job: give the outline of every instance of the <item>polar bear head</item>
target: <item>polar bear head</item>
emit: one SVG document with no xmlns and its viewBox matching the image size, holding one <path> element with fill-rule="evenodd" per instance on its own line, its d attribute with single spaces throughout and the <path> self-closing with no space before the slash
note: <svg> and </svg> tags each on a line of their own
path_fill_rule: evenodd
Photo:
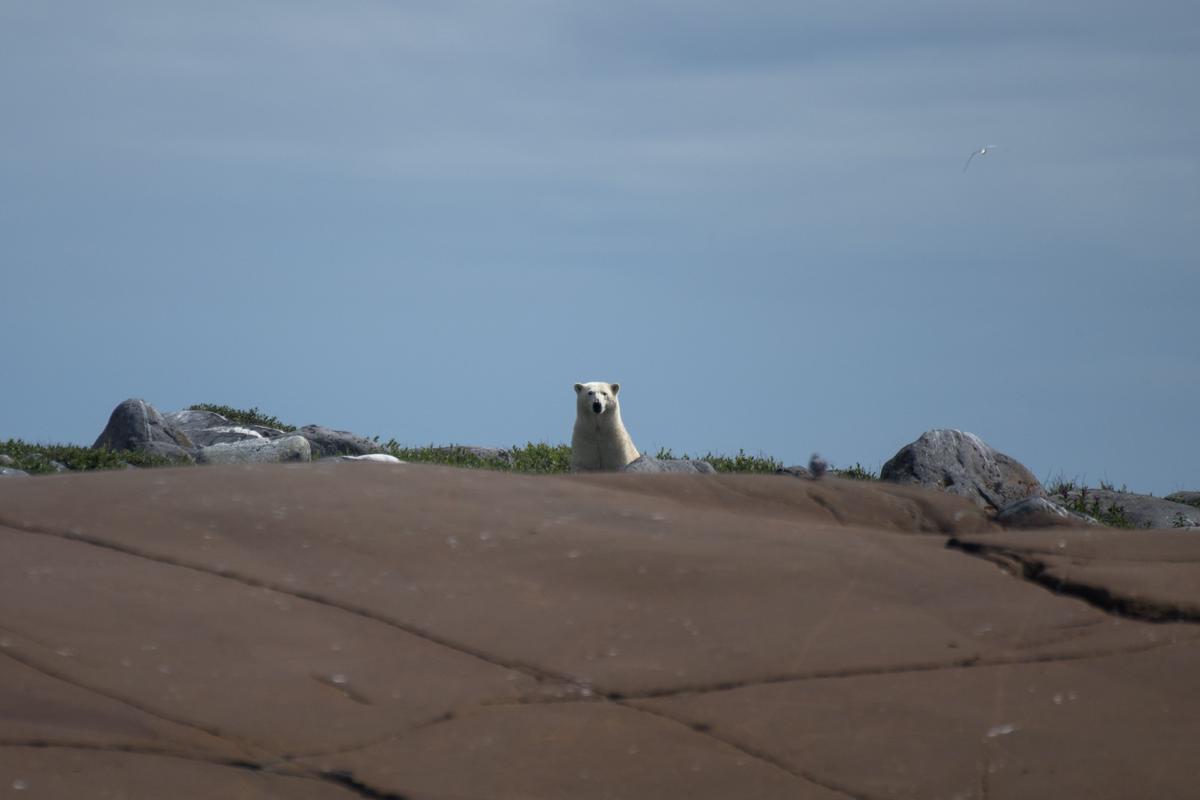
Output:
<svg viewBox="0 0 1200 800">
<path fill-rule="evenodd" d="M 577 404 L 580 415 L 591 414 L 598 416 L 618 407 L 617 396 L 620 387 L 618 383 L 596 382 L 576 383 L 574 387 L 577 394 Z"/>
</svg>

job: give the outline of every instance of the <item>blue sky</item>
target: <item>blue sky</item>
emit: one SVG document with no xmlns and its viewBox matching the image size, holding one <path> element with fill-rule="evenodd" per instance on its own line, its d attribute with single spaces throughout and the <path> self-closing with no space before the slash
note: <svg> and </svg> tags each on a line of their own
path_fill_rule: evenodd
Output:
<svg viewBox="0 0 1200 800">
<path fill-rule="evenodd" d="M 414 444 L 457 442 L 488 445 L 570 440 L 574 381 L 621 381 L 625 421 L 641 450 L 762 452 L 796 464 L 816 449 L 836 464 L 877 466 L 930 427 L 969 429 L 1046 478 L 1061 475 L 1161 493 L 1200 486 L 1200 329 L 1200 155 L 1200 7 L 1193 2 L 747 2 L 306 2 L 80 2 L 0 0 L 0 438 L 91 443 L 120 399 L 138 395 L 166 411 L 202 401 L 257 407 L 297 424 L 314 422 Z M 961 171 L 969 152 L 988 143 L 1000 147 Z"/>
</svg>

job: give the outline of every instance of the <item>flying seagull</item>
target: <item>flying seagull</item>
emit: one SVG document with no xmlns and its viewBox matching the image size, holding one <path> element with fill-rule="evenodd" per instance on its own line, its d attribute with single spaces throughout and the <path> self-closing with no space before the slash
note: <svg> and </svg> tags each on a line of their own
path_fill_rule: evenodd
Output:
<svg viewBox="0 0 1200 800">
<path fill-rule="evenodd" d="M 977 150 L 973 151 L 968 158 L 963 170 L 964 174 L 966 172 L 973 158 L 977 156 L 984 156 L 998 147 L 995 145 L 986 145 Z"/>
</svg>

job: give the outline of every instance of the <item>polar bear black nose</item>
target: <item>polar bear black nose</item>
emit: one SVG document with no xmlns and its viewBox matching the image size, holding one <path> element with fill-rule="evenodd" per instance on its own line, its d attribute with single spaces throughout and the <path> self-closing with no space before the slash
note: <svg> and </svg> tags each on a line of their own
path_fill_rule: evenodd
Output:
<svg viewBox="0 0 1200 800">
<path fill-rule="evenodd" d="M 602 406 L 600 402 L 594 401 L 592 404 L 592 410 L 596 413 L 600 413 L 602 410 Z"/>
</svg>

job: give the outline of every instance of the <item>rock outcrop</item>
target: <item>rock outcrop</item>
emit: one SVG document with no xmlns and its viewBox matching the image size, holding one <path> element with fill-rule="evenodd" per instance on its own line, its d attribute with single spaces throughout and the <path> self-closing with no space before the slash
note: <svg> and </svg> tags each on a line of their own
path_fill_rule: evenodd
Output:
<svg viewBox="0 0 1200 800">
<path fill-rule="evenodd" d="M 113 411 L 105 428 L 93 444 L 93 448 L 105 448 L 116 451 L 126 450 L 143 452 L 175 459 L 190 460 L 195 446 L 183 432 L 170 425 L 156 408 L 142 399 L 132 398 L 121 402 Z"/>
<path fill-rule="evenodd" d="M 1169 501 L 1186 504 L 1191 506 L 1200 507 L 1200 491 L 1181 491 L 1167 495 L 1164 499 Z"/>
<path fill-rule="evenodd" d="M 703 460 L 681 459 L 657 459 L 647 455 L 642 455 L 636 460 L 621 468 L 618 472 L 627 473 L 665 473 L 688 474 L 712 474 L 716 472 L 712 465 L 708 462 Z"/>
<path fill-rule="evenodd" d="M 1135 528 L 1151 528 L 1160 529 L 1200 527 L 1200 508 L 1190 505 L 1152 496 L 1114 490 L 1086 488 L 1068 490 L 1063 494 L 1052 494 L 1050 499 L 1060 503 L 1067 503 L 1087 509 L 1089 515 L 1124 523 Z"/>
<path fill-rule="evenodd" d="M 290 435 L 275 439 L 251 439 L 243 441 L 216 444 L 199 449 L 196 460 L 203 464 L 236 464 L 290 462 L 306 462 L 311 460 L 311 448 L 307 439 L 298 435 Z"/>
<path fill-rule="evenodd" d="M 917 440 L 905 446 L 881 468 L 880 479 L 897 483 L 922 485 L 967 498 L 990 510 L 997 511 L 1015 501 L 1034 496 L 1045 496 L 1044 489 L 1030 470 L 1012 458 L 993 449 L 974 434 L 952 429 L 935 429 L 925 433 Z"/>
<path fill-rule="evenodd" d="M 344 455 L 357 456 L 380 452 L 381 446 L 376 442 L 348 431 L 336 430 L 318 425 L 306 425 L 295 432 L 309 441 L 314 459 L 331 456 Z"/>
<path fill-rule="evenodd" d="M 1036 496 L 1015 501 L 1003 507 L 996 515 L 995 520 L 1007 528 L 1040 528 L 1066 525 L 1071 526 L 1093 524 L 1098 524 L 1094 519 L 1071 511 L 1043 497 Z"/>
<path fill-rule="evenodd" d="M 259 425 L 235 423 L 222 415 L 214 412 L 198 409 L 188 409 L 169 413 L 163 415 L 168 425 L 179 431 L 183 432 L 196 447 L 206 447 L 211 445 L 244 441 L 254 439 L 276 438 L 288 435 L 286 431 Z"/>
<path fill-rule="evenodd" d="M 108 425 L 93 446 L 119 450 L 137 451 L 208 464 L 307 461 L 317 458 L 342 455 L 359 456 L 378 453 L 381 448 L 376 442 L 349 432 L 316 425 L 306 426 L 293 433 L 280 429 L 256 424 L 236 422 L 218 413 L 200 409 L 186 409 L 164 414 L 142 399 L 130 399 L 119 404 L 112 414 Z"/>
</svg>

